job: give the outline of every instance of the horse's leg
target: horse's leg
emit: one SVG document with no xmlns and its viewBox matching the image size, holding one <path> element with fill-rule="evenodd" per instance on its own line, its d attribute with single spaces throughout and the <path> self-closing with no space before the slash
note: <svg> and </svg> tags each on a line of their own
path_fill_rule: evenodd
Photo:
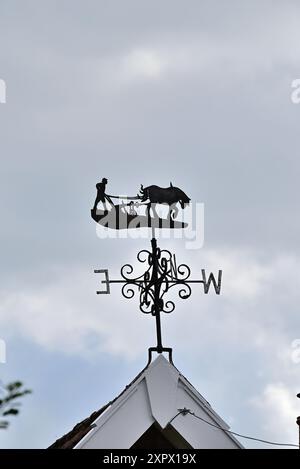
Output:
<svg viewBox="0 0 300 469">
<path fill-rule="evenodd" d="M 169 205 L 169 210 L 168 219 L 172 219 L 173 220 L 177 217 L 178 213 L 178 209 L 176 205 L 176 203 L 172 203 L 174 204 Z"/>
<path fill-rule="evenodd" d="M 175 205 L 177 204 L 174 204 L 173 211 L 173 220 L 175 220 L 177 218 L 178 212 L 179 211 L 177 206 Z"/>
<path fill-rule="evenodd" d="M 148 218 L 149 220 L 150 218 L 150 211 L 151 203 L 150 201 L 147 205 L 146 211 Z"/>
<path fill-rule="evenodd" d="M 152 205 L 152 210 L 154 218 L 157 218 L 158 216 L 158 215 L 155 208 L 156 204 L 154 203 L 150 204 Z"/>
</svg>

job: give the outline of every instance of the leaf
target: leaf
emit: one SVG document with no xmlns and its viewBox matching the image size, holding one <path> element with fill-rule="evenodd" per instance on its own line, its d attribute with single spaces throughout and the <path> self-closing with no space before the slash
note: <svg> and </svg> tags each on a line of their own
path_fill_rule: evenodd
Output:
<svg viewBox="0 0 300 469">
<path fill-rule="evenodd" d="M 13 393 L 9 395 L 7 399 L 10 400 L 16 399 L 23 396 L 23 392 L 15 392 L 17 393 Z"/>
<path fill-rule="evenodd" d="M 17 381 L 15 382 L 9 383 L 6 387 L 6 389 L 10 392 L 11 392 L 22 387 L 23 383 L 19 381 Z"/>
<path fill-rule="evenodd" d="M 30 389 L 22 389 L 24 384 L 20 381 L 16 381 L 11 383 L 10 383 L 3 387 L 4 394 L 0 400 L 0 416 L 10 416 L 19 414 L 19 410 L 18 407 L 22 404 L 17 400 L 32 392 Z M 4 429 L 8 427 L 10 421 L 4 420 L 0 420 L 0 429 Z"/>
<path fill-rule="evenodd" d="M 15 408 L 12 408 L 8 410 L 4 412 L 3 411 L 3 416 L 12 415 L 17 415 L 19 412 L 19 410 Z"/>
</svg>

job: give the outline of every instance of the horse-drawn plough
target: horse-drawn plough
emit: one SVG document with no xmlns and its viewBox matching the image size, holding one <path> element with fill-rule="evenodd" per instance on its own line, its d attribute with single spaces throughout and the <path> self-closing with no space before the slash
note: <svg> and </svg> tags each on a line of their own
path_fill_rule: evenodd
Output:
<svg viewBox="0 0 300 469">
<path fill-rule="evenodd" d="M 104 185 L 100 183 L 96 186 L 98 190 L 97 196 L 94 207 L 91 211 L 92 218 L 98 223 L 106 227 L 114 229 L 143 228 L 141 227 L 164 228 L 185 228 L 188 224 L 181 221 L 176 220 L 179 210 L 177 204 L 183 209 L 189 204 L 190 200 L 188 196 L 180 189 L 171 185 L 167 188 L 163 188 L 153 185 L 145 188 L 141 185 L 140 193 L 135 196 L 119 196 L 106 194 L 104 190 L 107 180 L 103 179 L 102 181 L 106 181 Z M 166 217 L 162 217 L 157 213 L 156 204 L 168 206 L 168 213 Z M 98 208 L 98 201 L 102 201 L 102 208 Z M 121 203 L 114 203 L 112 199 L 117 199 Z"/>
</svg>

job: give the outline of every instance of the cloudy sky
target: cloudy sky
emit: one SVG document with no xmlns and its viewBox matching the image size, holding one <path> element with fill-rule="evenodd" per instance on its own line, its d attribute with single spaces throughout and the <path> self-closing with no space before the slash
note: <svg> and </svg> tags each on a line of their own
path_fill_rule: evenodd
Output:
<svg viewBox="0 0 300 469">
<path fill-rule="evenodd" d="M 178 301 L 174 314 L 163 318 L 164 344 L 173 347 L 175 364 L 236 432 L 280 442 L 297 443 L 296 417 L 300 414 L 300 403 L 295 396 L 299 390 L 300 355 L 299 304 L 300 300 L 299 143 L 300 106 L 291 102 L 292 81 L 300 77 L 300 4 L 295 0 L 279 1 L 143 0 L 34 0 L 0 0 L 0 77 L 7 85 L 6 104 L 0 104 L 1 168 L 1 253 L 0 338 L 7 343 L 7 364 L 0 364 L 0 379 L 5 382 L 19 378 L 35 392 L 23 400 L 22 412 L 0 436 L 0 448 L 44 448 L 120 392 L 146 364 L 147 348 L 155 343 L 154 321 L 138 312 L 137 300 L 125 301 L 116 286 L 110 296 L 97 297 L 98 280 L 92 270 L 107 266 L 114 275 L 125 262 L 133 262 L 137 251 L 148 246 L 148 239 L 99 239 L 89 213 L 95 197 L 95 184 L 104 176 L 109 179 L 109 193 L 136 194 L 140 184 L 168 186 L 170 180 L 186 191 L 193 201 L 205 203 L 205 241 L 202 249 L 188 249 L 183 239 L 163 240 L 159 244 L 176 252 L 178 261 L 189 263 L 196 277 L 202 268 L 223 270 L 223 295 L 203 295 L 200 287 L 195 287 L 190 301 Z M 248 447 L 255 447 L 254 442 L 241 441 Z"/>
</svg>

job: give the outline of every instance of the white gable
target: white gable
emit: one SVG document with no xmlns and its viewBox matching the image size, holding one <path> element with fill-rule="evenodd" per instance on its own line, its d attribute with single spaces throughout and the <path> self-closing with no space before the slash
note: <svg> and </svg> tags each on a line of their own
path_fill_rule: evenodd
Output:
<svg viewBox="0 0 300 469">
<path fill-rule="evenodd" d="M 223 430 L 221 428 L 229 429 L 225 422 L 216 414 L 208 403 L 163 355 L 159 355 L 129 388 L 102 414 L 94 421 L 94 428 L 76 445 L 75 449 L 119 448 L 123 449 L 130 448 L 153 423 L 157 422 L 162 429 L 166 428 L 172 419 L 171 425 L 186 441 L 192 448 L 241 448 L 242 446 L 237 440 Z M 221 427 L 216 428 L 200 420 L 189 414 L 185 415 L 179 415 L 173 420 L 179 409 L 185 408 L 214 425 Z"/>
<path fill-rule="evenodd" d="M 174 415 L 174 409 L 176 409 L 177 386 L 178 386 L 179 373 L 161 354 L 153 363 L 150 370 L 145 375 L 152 416 L 159 424 L 163 428 L 165 428 Z"/>
</svg>

